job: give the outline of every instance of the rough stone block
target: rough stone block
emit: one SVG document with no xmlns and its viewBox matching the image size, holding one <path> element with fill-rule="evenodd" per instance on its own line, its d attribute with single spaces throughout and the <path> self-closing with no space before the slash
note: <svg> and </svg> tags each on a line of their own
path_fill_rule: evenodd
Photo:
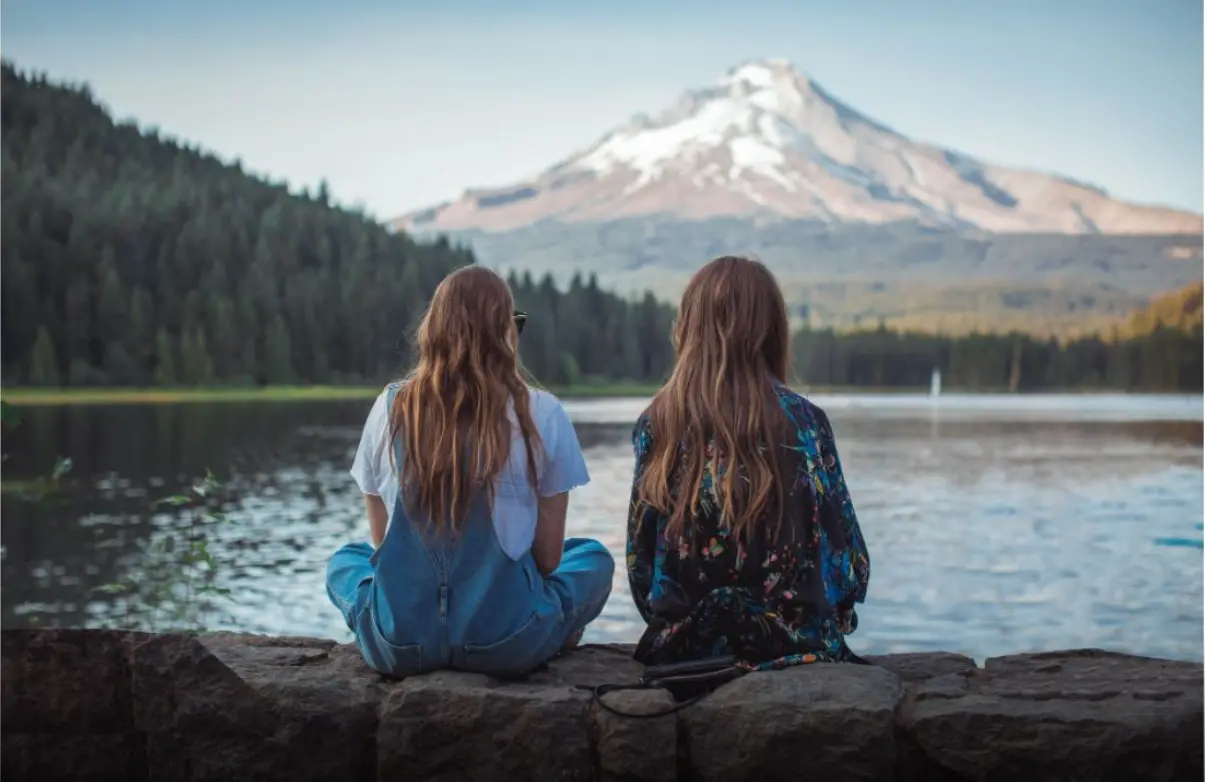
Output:
<svg viewBox="0 0 1205 782">
<path fill-rule="evenodd" d="M 147 779 L 145 735 L 133 733 L 108 733 L 82 734 L 5 734 L 0 755 L 0 778 L 10 782 L 56 782 L 63 780 L 86 782 L 123 782 Z"/>
<path fill-rule="evenodd" d="M 501 684 L 482 675 L 442 672 L 404 681 L 389 693 L 382 707 L 378 733 L 378 771 L 380 779 L 483 782 L 487 780 L 591 780 L 592 762 L 588 735 L 582 717 L 586 703 L 586 694 L 564 687 L 543 687 L 529 683 Z"/>
<path fill-rule="evenodd" d="M 909 683 L 922 681 L 939 676 L 953 674 L 965 674 L 975 671 L 977 667 L 973 659 L 964 655 L 945 652 L 924 652 L 869 656 L 866 660 L 895 674 L 902 682 Z"/>
<path fill-rule="evenodd" d="M 898 677 L 881 667 L 814 664 L 778 671 L 753 673 L 728 684 L 697 705 L 681 713 L 691 769 L 699 780 L 721 782 L 815 779 L 866 780 L 893 780 L 896 759 L 894 712 L 904 693 Z"/>
<path fill-rule="evenodd" d="M 237 779 L 313 781 L 330 780 L 369 780 L 375 778 L 377 706 L 383 679 L 364 664 L 355 650 L 315 639 L 280 639 L 251 636 L 207 636 L 157 649 L 140 646 L 135 667 L 140 715 L 159 715 L 158 728 L 142 723 L 148 734 L 148 760 L 151 779 L 227 780 Z M 192 675 L 181 672 L 185 660 L 193 660 Z"/>
<path fill-rule="evenodd" d="M 647 718 L 624 717 L 607 711 L 596 702 L 591 705 L 589 717 L 601 782 L 627 782 L 631 780 L 672 782 L 679 777 L 679 738 L 677 713 Z M 667 691 L 620 691 L 603 695 L 606 703 L 627 714 L 646 714 L 662 712 L 674 706 L 674 701 Z"/>
<path fill-rule="evenodd" d="M 503 682 L 485 676 L 445 672 L 398 681 L 386 680 L 364 664 L 355 648 L 327 640 L 223 634 L 196 636 L 69 630 L 24 630 L 0 632 L 2 701 L 0 764 L 4 780 L 245 780 L 293 782 L 420 780 L 596 780 L 639 782 L 829 779 L 958 782 L 969 780 L 1198 780 L 1202 778 L 1202 665 L 1086 650 L 995 658 L 980 669 L 962 655 L 943 653 L 879 656 L 868 666 L 818 664 L 742 677 L 676 714 L 645 719 L 621 717 L 601 709 L 579 685 L 635 682 L 643 670 L 623 647 L 591 646 L 560 657 L 522 682 Z M 604 696 L 617 708 L 638 713 L 671 705 L 667 692 L 625 691 Z"/>
<path fill-rule="evenodd" d="M 0 681 L 2 687 L 0 728 L 4 733 L 53 734 L 123 733 L 133 731 L 131 679 L 125 656 L 125 632 L 57 629 L 38 631 L 6 631 L 0 634 L 0 654 L 3 660 Z"/>
<path fill-rule="evenodd" d="M 939 676 L 917 685 L 909 694 L 900 714 L 901 729 L 918 745 L 928 765 L 915 771 L 922 778 L 1023 779 L 1029 782 L 1064 780 L 1198 780 L 1202 778 L 1202 665 L 1087 650 L 990 658 L 983 669 L 967 675 Z"/>
</svg>

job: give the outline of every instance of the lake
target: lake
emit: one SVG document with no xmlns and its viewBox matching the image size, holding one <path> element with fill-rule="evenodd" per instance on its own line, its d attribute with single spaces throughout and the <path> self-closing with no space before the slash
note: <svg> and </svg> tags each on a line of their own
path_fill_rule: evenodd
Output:
<svg viewBox="0 0 1205 782">
<path fill-rule="evenodd" d="M 1031 650 L 1091 647 L 1194 660 L 1202 660 L 1202 399 L 1198 396 L 942 396 L 937 404 L 922 396 L 815 396 L 834 424 L 845 472 L 872 558 L 871 588 L 850 646 L 860 654 L 948 649 L 978 658 Z M 7 441 L 1 530 L 3 627 L 135 625 L 162 629 L 175 610 L 189 607 L 206 628 L 349 638 L 322 585 L 325 560 L 339 544 L 367 537 L 361 497 L 347 472 L 370 401 L 47 407 L 23 409 L 24 423 Z M 617 555 L 614 593 L 586 640 L 635 641 L 643 626 L 628 597 L 622 542 L 632 468 L 629 433 L 643 400 L 573 400 L 565 403 L 584 447 L 593 481 L 571 498 L 570 534 L 598 537 Z M 157 605 L 133 604 L 97 588 L 163 568 L 143 547 L 163 541 L 189 519 L 171 506 L 151 510 L 152 501 L 191 485 L 210 467 L 221 480 L 225 522 L 204 524 L 223 597 L 162 593 Z M 75 462 L 58 501 L 32 504 L 13 490 L 23 479 L 48 471 L 59 454 Z"/>
</svg>

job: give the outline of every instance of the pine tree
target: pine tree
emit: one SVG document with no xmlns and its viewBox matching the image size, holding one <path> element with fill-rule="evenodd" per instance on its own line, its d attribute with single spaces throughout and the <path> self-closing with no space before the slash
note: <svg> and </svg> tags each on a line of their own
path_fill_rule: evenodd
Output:
<svg viewBox="0 0 1205 782">
<path fill-rule="evenodd" d="M 201 386 L 210 383 L 213 378 L 213 368 L 211 359 L 208 352 L 203 331 L 198 328 L 183 335 L 180 343 L 181 377 L 186 384 L 193 386 Z"/>
<path fill-rule="evenodd" d="M 213 380 L 214 371 L 212 360 L 209 353 L 204 331 L 199 328 L 194 332 L 192 364 L 190 368 L 191 382 L 196 385 L 209 385 Z"/>
<path fill-rule="evenodd" d="M 177 378 L 175 367 L 174 351 L 172 343 L 166 331 L 160 327 L 157 333 L 155 343 L 155 356 L 156 364 L 154 376 L 154 381 L 157 386 L 172 386 L 176 384 Z"/>
<path fill-rule="evenodd" d="M 30 385 L 37 387 L 54 387 L 59 385 L 60 379 L 58 361 L 53 342 L 46 328 L 43 326 L 38 328 L 37 335 L 32 351 L 30 360 L 29 379 Z"/>
<path fill-rule="evenodd" d="M 129 307 L 114 260 L 113 248 L 104 248 L 98 267 L 99 289 L 97 293 L 97 334 L 106 344 L 120 341 L 125 334 L 127 327 L 125 321 L 129 312 Z"/>
<path fill-rule="evenodd" d="M 286 384 L 293 381 L 294 375 L 291 358 L 291 347 L 288 331 L 282 318 L 278 314 L 269 328 L 265 345 L 266 377 L 269 383 Z"/>
</svg>

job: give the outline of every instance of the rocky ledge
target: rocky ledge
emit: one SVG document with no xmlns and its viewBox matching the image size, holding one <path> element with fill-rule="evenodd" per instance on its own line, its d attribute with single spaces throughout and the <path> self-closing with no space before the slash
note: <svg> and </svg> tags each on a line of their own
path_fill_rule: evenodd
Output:
<svg viewBox="0 0 1205 782">
<path fill-rule="evenodd" d="M 2 632 L 2 773 L 6 780 L 523 780 L 1026 780 L 1202 780 L 1202 665 L 1084 650 L 994 658 L 978 669 L 971 659 L 946 652 L 870 657 L 875 666 L 815 665 L 742 677 L 673 716 L 631 720 L 603 711 L 576 685 L 634 681 L 642 671 L 624 647 L 588 647 L 566 655 L 522 682 L 502 682 L 480 675 L 441 673 L 395 682 L 369 671 L 353 648 L 327 640 L 236 635 L 153 635 L 112 631 L 46 630 Z M 671 702 L 664 692 L 620 692 L 606 698 L 626 711 L 657 710 Z"/>
</svg>

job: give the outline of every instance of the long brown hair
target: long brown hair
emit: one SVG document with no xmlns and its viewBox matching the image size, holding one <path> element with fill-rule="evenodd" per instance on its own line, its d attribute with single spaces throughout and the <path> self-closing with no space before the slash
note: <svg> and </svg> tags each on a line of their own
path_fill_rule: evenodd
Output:
<svg viewBox="0 0 1205 782">
<path fill-rule="evenodd" d="M 513 298 L 503 278 L 484 267 L 469 266 L 448 275 L 437 288 L 417 330 L 417 362 L 398 390 L 390 414 L 390 442 L 401 436 L 404 454 L 399 483 L 409 511 L 424 514 L 437 532 L 458 532 L 478 491 L 484 491 L 492 507 L 495 478 L 505 466 L 511 452 L 513 424 L 509 413 L 512 407 L 525 445 L 528 477 L 534 488 L 536 478 L 535 453 L 542 445 L 530 412 L 529 390 L 522 376 L 518 354 Z"/>
<path fill-rule="evenodd" d="M 773 383 L 787 380 L 790 350 L 789 322 L 783 295 L 773 275 L 760 262 L 726 255 L 707 264 L 692 277 L 683 295 L 673 334 L 676 359 L 672 375 L 653 399 L 647 411 L 652 431 L 652 447 L 642 474 L 637 500 L 668 516 L 667 533 L 681 537 L 688 514 L 697 514 L 705 473 L 709 472 L 721 506 L 722 522 L 738 536 L 751 534 L 765 514 L 772 534 L 781 526 L 784 492 L 776 451 L 782 449 L 786 418 L 776 399 Z"/>
</svg>

